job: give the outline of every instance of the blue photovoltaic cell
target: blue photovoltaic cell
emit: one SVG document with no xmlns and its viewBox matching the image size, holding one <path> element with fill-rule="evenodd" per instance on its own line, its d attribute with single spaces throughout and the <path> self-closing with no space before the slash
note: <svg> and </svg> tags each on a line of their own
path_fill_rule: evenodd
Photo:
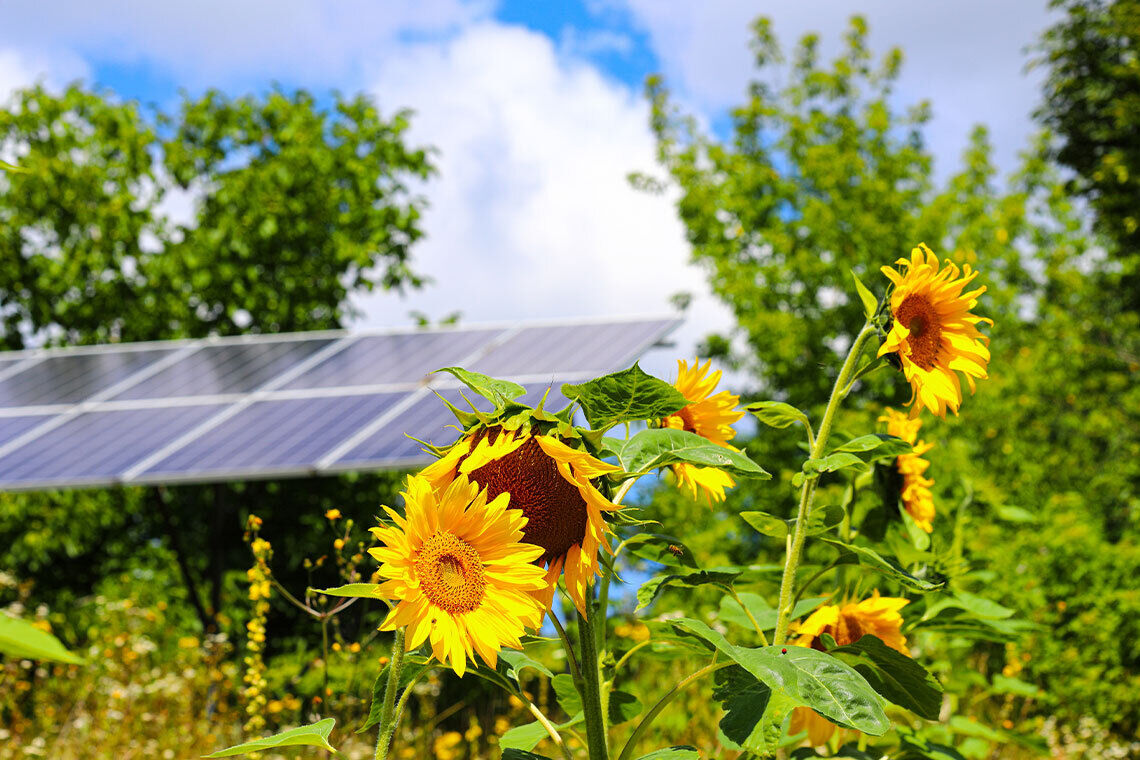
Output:
<svg viewBox="0 0 1140 760">
<path fill-rule="evenodd" d="M 360 338 L 285 385 L 285 389 L 296 389 L 377 384 L 382 383 L 415 383 L 434 370 L 461 362 L 503 331 L 492 329 L 488 330 L 463 330 L 366 336 Z"/>
<path fill-rule="evenodd" d="M 671 320 L 649 320 L 619 323 L 555 326 L 526 328 L 490 351 L 487 355 L 466 368 L 496 377 L 574 373 L 601 374 L 625 368 L 639 352 L 656 339 L 671 324 Z"/>
<path fill-rule="evenodd" d="M 49 486 L 55 481 L 69 484 L 85 481 L 111 481 L 156 449 L 176 438 L 221 409 L 219 405 L 189 406 L 83 413 L 35 439 L 0 459 L 0 481 L 8 484 L 35 483 Z"/>
<path fill-rule="evenodd" d="M 206 474 L 277 468 L 312 467 L 326 454 L 389 408 L 406 393 L 393 393 L 255 402 L 145 471 L 144 477 L 150 478 L 156 474 L 175 474 L 191 472 Z"/>
<path fill-rule="evenodd" d="M 338 460 L 335 465 L 376 463 L 430 458 L 420 443 L 409 436 L 440 446 L 448 445 L 456 439 L 458 431 L 449 425 L 457 425 L 456 418 L 440 399 L 431 393 L 411 406 Z M 526 395 L 517 400 L 524 404 L 534 407 L 542 398 L 548 386 L 530 386 Z M 554 388 L 547 397 L 545 408 L 551 411 L 560 411 L 568 401 Z M 469 410 L 470 406 L 463 400 L 458 389 L 447 389 L 440 392 L 442 396 L 461 410 Z M 489 410 L 490 403 L 475 394 L 465 390 L 466 395 L 482 410 Z"/>
<path fill-rule="evenodd" d="M 162 398 L 252 392 L 331 343 L 332 339 L 310 339 L 206 346 L 117 395 L 114 400 Z"/>
<path fill-rule="evenodd" d="M 28 415 L 30 416 L 7 417 L 0 417 L 0 446 L 30 430 L 52 419 L 54 415 Z"/>
<path fill-rule="evenodd" d="M 34 405 L 63 404 L 81 402 L 125 379 L 176 349 L 155 349 L 150 350 L 79 353 L 50 356 L 0 381 L 0 406 L 13 407 Z"/>
</svg>

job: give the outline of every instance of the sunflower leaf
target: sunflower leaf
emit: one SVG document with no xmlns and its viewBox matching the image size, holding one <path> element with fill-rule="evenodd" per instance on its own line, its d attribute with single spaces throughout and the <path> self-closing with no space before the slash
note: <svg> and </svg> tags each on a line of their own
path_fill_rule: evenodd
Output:
<svg viewBox="0 0 1140 760">
<path fill-rule="evenodd" d="M 502 760 L 550 760 L 549 757 L 512 747 L 502 749 Z"/>
<path fill-rule="evenodd" d="M 208 758 L 221 758 L 251 753 L 273 748 L 295 746 L 315 746 L 335 753 L 336 751 L 327 741 L 335 722 L 334 718 L 328 718 L 312 724 L 299 727 L 280 733 L 220 750 L 201 757 Z"/>
<path fill-rule="evenodd" d="M 563 384 L 560 391 L 567 398 L 577 402 L 582 409 L 591 428 L 596 431 L 604 431 L 620 423 L 660 419 L 675 413 L 689 403 L 685 396 L 673 386 L 646 373 L 635 363 L 633 367 L 579 384 Z"/>
<path fill-rule="evenodd" d="M 0 654 L 22 659 L 57 661 L 72 664 L 82 664 L 83 660 L 67 650 L 55 636 L 38 628 L 29 622 L 0 612 Z"/>
<path fill-rule="evenodd" d="M 510 400 L 525 395 L 526 389 L 522 386 L 510 381 L 493 378 L 483 374 L 467 370 L 460 367 L 444 367 L 435 372 L 447 372 L 451 374 L 473 391 L 486 398 L 500 408 L 506 406 Z"/>
<path fill-rule="evenodd" d="M 867 287 L 863 283 L 856 272 L 853 270 L 849 270 L 855 284 L 856 290 L 864 308 L 865 316 L 869 319 L 873 318 L 879 310 L 879 302 Z"/>
<path fill-rule="evenodd" d="M 700 754 L 694 747 L 687 745 L 677 745 L 660 749 L 654 751 L 647 755 L 643 755 L 639 760 L 699 760 Z"/>
<path fill-rule="evenodd" d="M 837 564 L 858 564 L 872 569 L 913 591 L 928 592 L 942 588 L 945 584 L 944 579 L 933 582 L 922 579 L 910 573 L 894 557 L 885 557 L 870 548 L 846 543 L 833 539 L 822 538 L 840 550 L 840 555 Z"/>
<path fill-rule="evenodd" d="M 854 454 L 865 462 L 871 462 L 881 459 L 894 458 L 900 455 L 910 453 L 913 449 L 912 445 L 903 439 L 894 436 L 883 434 L 868 434 L 854 438 L 831 450 L 832 454 L 845 452 Z"/>
<path fill-rule="evenodd" d="M 850 665 L 865 678 L 877 692 L 887 700 L 928 720 L 937 720 L 941 709 L 943 688 L 936 678 L 916 661 L 888 646 L 875 636 L 868 634 L 853 643 L 832 649 L 828 652 Z"/>
<path fill-rule="evenodd" d="M 768 479 L 771 475 L 741 452 L 717 445 L 694 433 L 668 428 L 654 428 L 641 431 L 623 443 L 616 454 L 623 469 L 630 473 L 642 473 L 673 464 L 684 463 L 702 467 L 712 467 L 737 477 Z"/>
<path fill-rule="evenodd" d="M 530 668 L 552 679 L 553 674 L 546 666 L 532 658 L 523 651 L 511 649 L 502 649 L 499 653 L 499 659 L 506 663 L 505 675 L 516 682 L 520 681 L 521 672 L 525 669 Z"/>
<path fill-rule="evenodd" d="M 734 646 L 724 636 L 697 620 L 683 618 L 671 621 L 676 630 L 696 636 L 730 659 L 775 692 L 782 692 L 798 705 L 808 706 L 835 723 L 877 736 L 884 734 L 891 727 L 883 708 L 883 701 L 863 676 L 834 656 L 808 648 L 796 646 L 747 648 Z"/>
<path fill-rule="evenodd" d="M 789 427 L 797 422 L 802 424 L 810 430 L 810 422 L 806 413 L 799 409 L 787 403 L 776 401 L 760 401 L 748 405 L 744 408 L 752 413 L 763 423 L 771 427 L 781 429 Z"/>
<path fill-rule="evenodd" d="M 388 601 L 387 597 L 379 594 L 379 585 L 372 583 L 355 583 L 329 588 L 314 588 L 310 587 L 308 591 L 313 593 L 339 597 L 351 597 L 376 599 L 384 601 Z"/>
<path fill-rule="evenodd" d="M 629 693 L 618 690 L 612 690 L 609 695 L 608 712 L 610 725 L 617 725 L 631 720 L 639 715 L 643 709 L 643 705 L 637 697 Z"/>
<path fill-rule="evenodd" d="M 637 611 L 649 606 L 665 586 L 673 585 L 689 587 L 696 587 L 702 585 L 715 585 L 726 588 L 741 575 L 741 571 L 731 571 L 702 570 L 685 574 L 673 574 L 661 575 L 651 579 L 639 588 L 636 595 L 638 602 Z"/>
<path fill-rule="evenodd" d="M 719 732 L 723 743 L 730 748 L 749 751 L 762 756 L 772 756 L 779 744 L 785 719 L 795 705 L 795 701 L 785 693 L 776 691 L 738 665 L 733 666 L 716 672 L 713 698 L 720 702 L 725 712 L 719 723 Z"/>
<path fill-rule="evenodd" d="M 363 723 L 357 729 L 355 733 L 359 734 L 378 724 L 382 715 L 384 699 L 390 668 L 390 663 L 386 663 L 381 669 L 374 682 L 372 693 L 372 700 L 369 714 Z M 401 690 L 407 687 L 419 674 L 422 668 L 430 662 L 431 658 L 411 653 L 405 655 L 399 681 L 397 688 Z"/>
</svg>

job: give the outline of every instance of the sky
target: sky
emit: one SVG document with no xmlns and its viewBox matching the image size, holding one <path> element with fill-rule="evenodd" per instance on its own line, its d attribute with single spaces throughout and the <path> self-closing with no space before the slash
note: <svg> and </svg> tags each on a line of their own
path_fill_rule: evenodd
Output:
<svg viewBox="0 0 1140 760">
<path fill-rule="evenodd" d="M 431 205 L 422 222 L 428 237 L 413 249 L 414 264 L 435 282 L 404 298 L 382 293 L 356 299 L 359 327 L 405 326 L 414 310 L 438 319 L 458 310 L 464 323 L 670 313 L 669 296 L 682 290 L 695 296 L 672 352 L 689 355 L 703 335 L 731 327 L 730 313 L 709 294 L 703 272 L 694 264 L 674 209 L 676 194 L 647 195 L 630 188 L 626 176 L 635 170 L 659 176 L 642 88 L 647 74 L 661 73 L 680 104 L 712 132 L 724 135 L 729 108 L 742 101 L 750 75 L 749 22 L 768 15 L 785 49 L 806 32 L 818 32 L 824 56 L 838 50 L 850 14 L 866 16 L 873 51 L 899 46 L 907 57 L 896 95 L 900 107 L 929 98 L 934 116 L 926 134 L 940 177 L 952 172 L 975 120 L 990 127 L 998 166 L 1010 172 L 1034 128 L 1031 115 L 1040 91 L 1040 72 L 1026 72 L 1027 51 L 1050 21 L 1044 0 L 960 0 L 954 4 L 897 0 L 770 2 L 663 0 L 277 0 L 271 3 L 246 0 L 134 0 L 4 0 L 0 5 L 0 103 L 15 89 L 40 81 L 55 89 L 77 79 L 160 108 L 172 108 L 182 89 L 194 94 L 214 86 L 236 96 L 278 87 L 371 94 L 387 114 L 404 107 L 415 111 L 409 141 L 436 146 L 439 175 L 420 189 Z M 167 209 L 174 220 L 191 218 L 192 196 L 180 196 Z"/>
</svg>

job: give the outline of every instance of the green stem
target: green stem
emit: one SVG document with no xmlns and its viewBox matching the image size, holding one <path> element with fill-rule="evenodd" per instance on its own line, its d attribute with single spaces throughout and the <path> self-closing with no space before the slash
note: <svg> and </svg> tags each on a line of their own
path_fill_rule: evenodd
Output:
<svg viewBox="0 0 1140 760">
<path fill-rule="evenodd" d="M 405 629 L 401 627 L 396 630 L 389 670 L 375 753 L 375 760 L 386 760 L 396 726 L 395 713 L 396 693 L 399 685 L 405 650 Z"/>
<path fill-rule="evenodd" d="M 582 678 L 581 669 L 577 661 L 573 646 L 568 636 L 553 609 L 553 603 L 547 613 L 551 621 L 562 641 L 567 657 L 570 670 L 575 683 L 580 682 Z"/>
<path fill-rule="evenodd" d="M 629 760 L 636 744 L 658 715 L 686 686 L 704 676 L 717 670 L 730 666 L 732 661 L 717 663 L 713 663 L 692 674 L 681 681 L 662 697 L 649 711 L 634 730 L 620 754 L 617 760 Z"/>
<path fill-rule="evenodd" d="M 588 618 L 578 614 L 578 633 L 581 652 L 583 709 L 586 725 L 588 753 L 590 760 L 607 760 L 608 753 L 605 718 L 602 705 L 599 672 L 599 660 L 595 644 L 595 635 L 590 620 L 597 617 L 596 613 Z"/>
<path fill-rule="evenodd" d="M 617 662 L 614 668 L 615 673 L 622 667 L 624 663 L 628 661 L 635 652 L 640 649 L 653 643 L 653 639 L 646 639 L 636 644 L 627 651 Z"/>
<path fill-rule="evenodd" d="M 794 601 L 795 576 L 801 557 L 814 495 L 819 475 L 804 478 L 797 514 L 795 528 L 787 554 L 778 603 L 778 617 L 772 645 L 778 646 L 786 642 Z M 835 383 L 810 453 L 812 459 L 820 458 L 826 449 L 835 415 L 841 401 L 849 385 L 851 376 L 868 339 L 875 333 L 875 328 L 867 322 L 853 342 Z"/>
</svg>

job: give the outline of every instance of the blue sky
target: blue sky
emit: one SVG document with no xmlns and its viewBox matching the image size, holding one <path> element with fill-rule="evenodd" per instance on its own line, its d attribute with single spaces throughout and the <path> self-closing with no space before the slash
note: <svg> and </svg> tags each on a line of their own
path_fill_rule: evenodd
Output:
<svg viewBox="0 0 1140 760">
<path fill-rule="evenodd" d="M 660 71 L 683 108 L 723 135 L 729 109 L 743 97 L 750 73 L 749 22 L 767 14 L 786 48 L 805 32 L 819 32 L 823 56 L 836 52 L 851 13 L 866 15 L 875 52 L 900 45 L 907 58 L 896 92 L 899 106 L 930 98 L 935 116 L 926 134 L 939 176 L 950 174 L 975 121 L 990 126 L 1000 167 L 1009 172 L 1034 127 L 1029 114 L 1037 103 L 1040 73 L 1025 75 L 1026 51 L 1050 20 L 1044 2 L 913 3 L 902 0 L 814 0 L 808 3 L 668 0 L 501 0 L 204 0 L 155 3 L 142 0 L 5 0 L 0 36 L 0 97 L 38 80 L 56 88 L 76 78 L 99 83 L 128 98 L 172 109 L 182 88 L 193 94 L 213 86 L 235 95 L 280 86 L 368 93 L 387 111 L 409 106 L 416 112 L 410 139 L 438 147 L 439 177 L 420 189 L 432 204 L 424 220 L 427 237 L 414 252 L 415 262 L 436 283 L 402 300 L 384 293 L 358 299 L 363 327 L 407 324 L 413 309 L 437 318 L 458 310 L 469 322 L 669 312 L 669 295 L 686 290 L 696 296 L 677 348 L 687 353 L 702 335 L 731 325 L 731 318 L 709 293 L 702 271 L 693 266 L 671 195 L 647 196 L 629 188 L 628 172 L 658 173 L 642 90 L 645 75 Z M 166 211 L 174 222 L 190 223 L 194 192 L 168 197 Z M 509 299 L 484 295 L 505 290 Z"/>
</svg>

